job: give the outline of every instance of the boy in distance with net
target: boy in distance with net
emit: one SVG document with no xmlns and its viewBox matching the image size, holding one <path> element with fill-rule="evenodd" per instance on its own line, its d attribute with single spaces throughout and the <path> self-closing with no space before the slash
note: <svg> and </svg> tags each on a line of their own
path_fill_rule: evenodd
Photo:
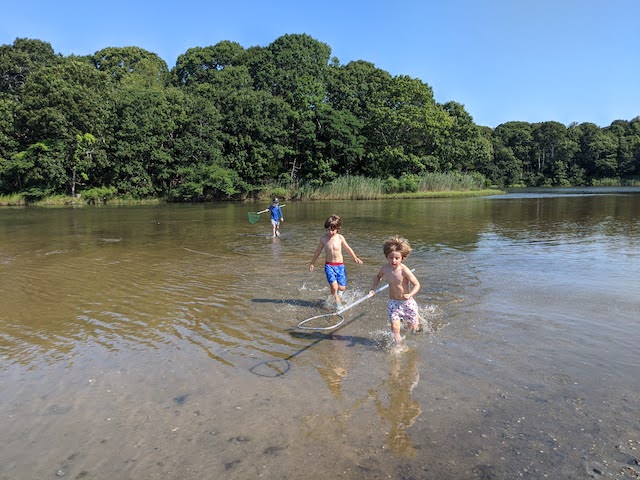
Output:
<svg viewBox="0 0 640 480">
<path fill-rule="evenodd" d="M 401 321 L 406 320 L 408 328 L 411 332 L 418 332 L 421 328 L 421 319 L 419 313 L 419 308 L 414 297 L 420 289 L 420 283 L 412 272 L 403 262 L 412 250 L 408 241 L 404 238 L 396 235 L 389 238 L 383 242 L 383 251 L 388 263 L 382 266 L 375 278 L 369 296 L 375 295 L 375 290 L 383 277 L 389 283 L 389 294 L 388 311 L 391 329 L 396 345 L 400 345 L 402 341 L 400 330 Z"/>
<path fill-rule="evenodd" d="M 358 265 L 363 263 L 356 255 L 343 236 L 339 232 L 342 225 L 342 218 L 334 214 L 327 218 L 324 224 L 326 231 L 322 236 L 309 267 L 309 271 L 313 271 L 315 262 L 324 248 L 325 252 L 325 272 L 330 288 L 331 294 L 334 298 L 337 306 L 342 304 L 340 297 L 346 289 L 346 271 L 343 258 L 342 249 L 344 248 L 353 258 Z"/>
<path fill-rule="evenodd" d="M 268 209 L 270 213 L 271 219 L 273 237 L 280 236 L 280 222 L 283 222 L 284 220 L 278 198 L 274 198 L 272 205 Z"/>
</svg>

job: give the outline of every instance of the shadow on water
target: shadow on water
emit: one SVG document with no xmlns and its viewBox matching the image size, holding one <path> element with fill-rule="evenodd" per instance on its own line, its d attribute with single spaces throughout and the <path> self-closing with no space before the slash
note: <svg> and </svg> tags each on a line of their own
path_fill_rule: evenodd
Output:
<svg viewBox="0 0 640 480">
<path fill-rule="evenodd" d="M 318 308 L 323 305 L 323 301 L 314 300 L 314 301 L 305 300 L 297 299 L 252 299 L 251 301 L 255 303 L 270 303 L 285 304 L 293 306 L 302 307 L 313 307 Z"/>
<path fill-rule="evenodd" d="M 350 342 L 348 346 L 363 345 L 370 346 L 374 346 L 375 342 L 366 338 L 351 336 L 336 335 L 335 332 L 339 331 L 363 317 L 365 314 L 360 314 L 348 322 L 335 329 L 333 332 L 329 333 L 316 332 L 312 333 L 301 332 L 291 329 L 291 336 L 300 339 L 314 339 L 313 342 L 290 355 L 285 358 L 268 360 L 261 362 L 250 368 L 250 372 L 256 375 L 264 377 L 275 378 L 285 375 L 291 368 L 290 360 L 296 357 L 305 351 L 313 347 L 324 340 L 341 341 L 346 341 Z"/>
</svg>

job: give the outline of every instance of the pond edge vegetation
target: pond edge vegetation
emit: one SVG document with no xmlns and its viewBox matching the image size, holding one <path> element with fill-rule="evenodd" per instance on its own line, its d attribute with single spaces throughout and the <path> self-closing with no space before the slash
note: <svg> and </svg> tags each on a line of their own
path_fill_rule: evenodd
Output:
<svg viewBox="0 0 640 480">
<path fill-rule="evenodd" d="M 451 198 L 493 195 L 505 193 L 501 190 L 491 187 L 483 176 L 476 173 L 471 174 L 451 173 L 430 173 L 419 176 L 407 174 L 398 179 L 391 177 L 384 180 L 359 176 L 343 176 L 321 186 L 306 184 L 271 184 L 242 197 L 228 199 L 227 201 L 269 201 L 274 197 L 290 201 L 360 200 L 426 198 Z M 56 206 L 71 205 L 75 206 L 108 204 L 113 205 L 142 205 L 171 203 L 177 199 L 157 198 L 138 199 L 119 195 L 112 189 L 94 189 L 96 192 L 86 191 L 75 196 L 61 195 L 54 195 L 39 199 L 31 199 L 24 194 L 0 195 L 0 206 Z"/>
</svg>

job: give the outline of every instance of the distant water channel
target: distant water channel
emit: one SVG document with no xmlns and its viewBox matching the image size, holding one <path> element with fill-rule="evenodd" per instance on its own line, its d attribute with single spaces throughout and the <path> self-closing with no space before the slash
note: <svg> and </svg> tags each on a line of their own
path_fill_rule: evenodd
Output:
<svg viewBox="0 0 640 480">
<path fill-rule="evenodd" d="M 223 204 L 64 208 L 0 208 L 0 416 L 1 422 L 0 479 L 60 478 L 131 479 L 310 479 L 341 478 L 447 479 L 640 478 L 640 189 L 565 189 L 514 192 L 483 198 L 287 203 L 281 238 L 271 238 L 268 216 L 250 225 L 246 213 L 267 208 L 267 204 Z M 348 303 L 363 298 L 384 258 L 380 244 L 391 233 L 406 236 L 414 248 L 407 262 L 423 284 L 417 298 L 429 331 L 407 336 L 408 352 L 390 352 L 385 295 L 381 294 L 345 312 L 345 322 L 332 332 L 296 329 L 301 320 L 324 312 L 328 290 L 322 267 L 307 271 L 327 216 L 333 212 L 343 216 L 343 234 L 365 264 L 358 266 L 347 256 Z"/>
</svg>

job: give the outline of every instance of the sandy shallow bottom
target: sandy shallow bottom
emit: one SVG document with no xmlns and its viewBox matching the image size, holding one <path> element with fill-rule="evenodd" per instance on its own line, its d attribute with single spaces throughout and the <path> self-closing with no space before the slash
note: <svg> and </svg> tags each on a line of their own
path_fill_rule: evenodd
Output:
<svg viewBox="0 0 640 480">
<path fill-rule="evenodd" d="M 294 334 L 308 345 L 282 358 L 245 358 L 233 368 L 225 367 L 203 349 L 182 342 L 161 352 L 123 350 L 103 357 L 75 358 L 71 364 L 42 369 L 36 376 L 26 376 L 17 368 L 11 368 L 2 375 L 14 386 L 2 394 L 3 443 L 0 479 L 63 478 L 199 479 L 204 478 L 451 478 L 639 478 L 638 393 L 629 392 L 629 379 L 622 374 L 599 378 L 577 364 L 549 365 L 538 340 L 549 332 L 530 325 L 515 328 L 471 322 L 463 330 L 450 326 L 407 337 L 408 352 L 391 353 L 386 329 L 367 330 L 367 324 L 381 322 L 356 315 L 347 318 L 346 326 L 332 334 L 300 332 Z M 513 340 L 522 337 L 522 328 L 534 349 Z"/>
</svg>

